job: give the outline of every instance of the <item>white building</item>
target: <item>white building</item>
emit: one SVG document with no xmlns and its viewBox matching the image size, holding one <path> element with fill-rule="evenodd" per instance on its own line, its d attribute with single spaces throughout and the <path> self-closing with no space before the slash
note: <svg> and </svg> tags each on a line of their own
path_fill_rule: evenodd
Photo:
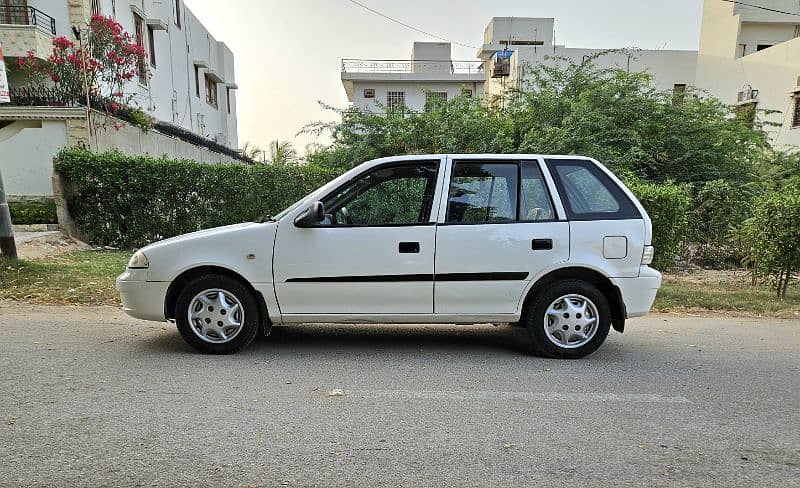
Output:
<svg viewBox="0 0 800 488">
<path fill-rule="evenodd" d="M 477 54 L 480 59 L 486 63 L 486 93 L 490 96 L 500 95 L 505 89 L 520 87 L 520 81 L 526 77 L 526 69 L 539 64 L 553 62 L 547 58 L 564 58 L 580 63 L 589 57 L 610 50 L 599 48 L 571 48 L 554 44 L 554 18 L 532 18 L 494 17 L 484 30 L 484 42 Z M 636 50 L 629 52 L 611 52 L 596 59 L 595 64 L 600 67 L 613 67 L 634 72 L 647 71 L 651 73 L 657 86 L 666 89 L 693 84 L 698 52 L 671 50 Z"/>
<path fill-rule="evenodd" d="M 127 153 L 190 158 L 207 162 L 233 161 L 238 143 L 234 57 L 228 46 L 213 37 L 181 0 L 1 0 L 0 5 L 0 40 L 4 49 L 7 65 L 16 65 L 16 58 L 24 56 L 30 51 L 39 59 L 46 60 L 52 51 L 52 39 L 63 36 L 75 41 L 74 27 L 86 28 L 90 15 L 97 14 L 112 17 L 146 49 L 151 77 L 130 80 L 125 91 L 135 94 L 133 103 L 162 123 L 147 134 L 129 125 L 117 131 L 112 129 L 90 130 L 82 107 L 56 107 L 48 100 L 34 103 L 15 101 L 15 89 L 24 87 L 26 82 L 19 73 L 9 73 L 12 105 L 0 105 L 0 163 L 9 196 L 52 196 L 52 158 L 65 145 L 84 145 L 96 150 L 115 148 Z"/>
<path fill-rule="evenodd" d="M 234 61 L 232 51 L 222 42 L 217 41 L 180 0 L 6 0 L 0 6 L 0 35 L 9 64 L 14 64 L 16 58 L 32 50 L 39 59 L 46 59 L 52 50 L 51 40 L 58 35 L 75 40 L 72 26 L 85 27 L 91 13 L 113 17 L 128 32 L 139 40 L 148 52 L 151 78 L 131 81 L 126 90 L 136 94 L 135 101 L 147 112 L 157 119 L 171 123 L 228 147 L 236 148 L 238 144 L 236 121 Z M 11 88 L 22 83 L 18 76 L 10 79 Z"/>
<path fill-rule="evenodd" d="M 411 110 L 423 110 L 428 100 L 432 97 L 439 99 L 447 99 L 460 95 L 463 91 L 474 96 L 482 96 L 485 79 L 482 63 L 476 60 L 468 61 L 452 60 L 450 43 L 437 42 L 414 42 L 411 58 L 407 60 L 377 60 L 343 59 L 341 79 L 350 102 L 359 107 L 379 112 L 384 107 L 393 108 L 402 105 Z"/>
<path fill-rule="evenodd" d="M 695 84 L 698 88 L 706 90 L 727 103 L 754 106 L 758 111 L 759 120 L 769 123 L 764 125 L 775 147 L 800 146 L 800 3 L 796 0 L 761 0 L 757 2 L 745 2 L 774 10 L 761 9 L 719 0 L 705 0 Z"/>
<path fill-rule="evenodd" d="M 732 105 L 740 104 L 757 109 L 757 116 L 776 147 L 800 146 L 800 3 L 796 0 L 759 0 L 757 8 L 723 0 L 705 0 L 699 51 L 665 50 L 639 50 L 610 52 L 594 61 L 599 67 L 614 67 L 635 72 L 646 71 L 652 75 L 655 85 L 661 89 L 681 91 L 692 85 Z M 565 58 L 579 63 L 591 56 L 610 50 L 601 48 L 575 48 L 554 44 L 554 18 L 494 17 L 484 30 L 484 41 L 477 54 L 482 66 L 476 71 L 470 61 L 459 62 L 471 67 L 469 77 L 475 94 L 483 93 L 490 101 L 509 89 L 519 87 L 531 66 L 551 62 L 555 58 Z M 343 60 L 342 80 L 349 99 L 356 107 L 375 109 L 375 101 L 392 106 L 394 93 L 404 92 L 407 107 L 421 111 L 426 103 L 420 93 L 433 82 L 414 72 L 414 61 Z M 467 80 L 460 79 L 453 86 L 463 85 Z M 455 72 L 441 75 L 455 77 Z M 449 55 L 449 44 L 444 49 Z"/>
</svg>

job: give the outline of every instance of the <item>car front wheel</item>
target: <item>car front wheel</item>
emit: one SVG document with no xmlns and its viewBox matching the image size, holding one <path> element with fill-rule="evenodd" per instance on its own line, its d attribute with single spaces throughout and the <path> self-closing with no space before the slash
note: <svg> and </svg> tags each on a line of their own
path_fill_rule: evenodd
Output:
<svg viewBox="0 0 800 488">
<path fill-rule="evenodd" d="M 559 282 L 539 293 L 530 303 L 525 319 L 533 352 L 548 357 L 566 359 L 576 359 L 584 357 L 596 351 L 606 339 L 610 329 L 610 308 L 607 300 L 603 293 L 593 285 L 583 281 L 571 280 Z"/>
<path fill-rule="evenodd" d="M 211 354 L 231 354 L 239 351 L 251 343 L 258 332 L 259 314 L 257 301 L 250 290 L 238 280 L 224 275 L 207 275 L 196 279 L 187 284 L 178 297 L 176 304 L 176 322 L 179 331 L 186 342 L 198 351 Z"/>
</svg>

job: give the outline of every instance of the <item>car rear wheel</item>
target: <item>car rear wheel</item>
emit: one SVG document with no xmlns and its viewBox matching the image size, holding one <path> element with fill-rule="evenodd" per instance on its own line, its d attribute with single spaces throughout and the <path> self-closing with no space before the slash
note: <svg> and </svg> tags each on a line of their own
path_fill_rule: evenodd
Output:
<svg viewBox="0 0 800 488">
<path fill-rule="evenodd" d="M 238 280 L 224 275 L 206 275 L 189 282 L 180 293 L 176 303 L 175 316 L 178 329 L 185 341 L 198 351 L 211 354 L 229 354 L 237 352 L 251 343 L 257 334 L 260 317 L 257 300 L 246 286 Z"/>
<path fill-rule="evenodd" d="M 584 357 L 596 351 L 605 340 L 610 329 L 610 309 L 607 299 L 598 288 L 587 282 L 576 280 L 557 282 L 540 293 L 530 302 L 525 319 L 533 353 L 549 357 L 565 359 L 576 359 Z"/>
</svg>

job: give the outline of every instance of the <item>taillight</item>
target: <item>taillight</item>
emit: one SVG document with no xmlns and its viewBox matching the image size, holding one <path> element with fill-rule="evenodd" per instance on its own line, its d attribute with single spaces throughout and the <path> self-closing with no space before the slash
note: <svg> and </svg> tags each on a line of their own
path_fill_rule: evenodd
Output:
<svg viewBox="0 0 800 488">
<path fill-rule="evenodd" d="M 644 250 L 641 263 L 643 265 L 650 265 L 653 261 L 655 250 L 652 245 L 647 245 L 649 246 L 644 246 Z"/>
</svg>

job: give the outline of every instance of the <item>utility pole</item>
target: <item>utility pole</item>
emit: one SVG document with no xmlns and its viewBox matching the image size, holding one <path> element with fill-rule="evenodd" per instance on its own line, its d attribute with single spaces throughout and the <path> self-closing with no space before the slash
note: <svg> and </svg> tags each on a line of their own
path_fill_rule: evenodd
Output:
<svg viewBox="0 0 800 488">
<path fill-rule="evenodd" d="M 0 254 L 8 257 L 12 259 L 17 259 L 17 254 L 9 208 L 7 202 L 1 172 L 0 175 Z"/>
<path fill-rule="evenodd" d="M 0 255 L 8 256 L 9 258 L 16 259 L 17 255 L 9 208 L 6 199 L 2 176 L 2 172 L 0 170 Z M 2 45 L 0 42 L 0 103 L 6 103 L 10 102 L 9 92 L 3 55 Z"/>
</svg>

